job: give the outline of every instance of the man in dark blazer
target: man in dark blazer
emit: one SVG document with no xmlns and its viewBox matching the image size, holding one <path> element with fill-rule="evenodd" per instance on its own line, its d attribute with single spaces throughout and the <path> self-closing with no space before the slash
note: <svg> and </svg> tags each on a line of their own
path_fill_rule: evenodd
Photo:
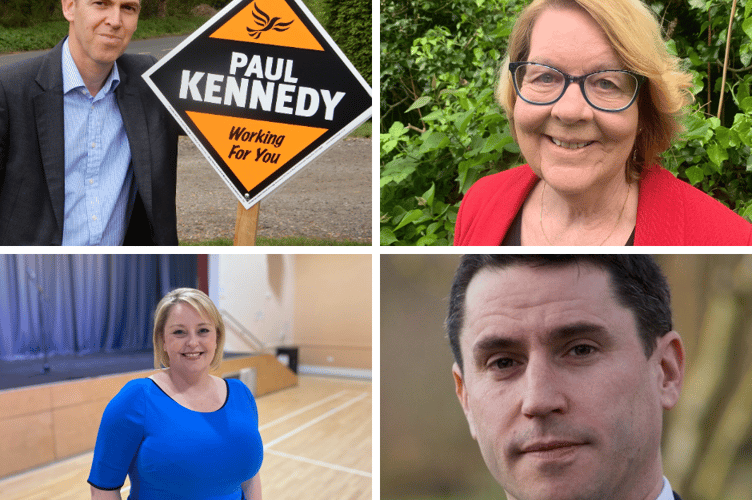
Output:
<svg viewBox="0 0 752 500">
<path fill-rule="evenodd" d="M 47 54 L 0 70 L 0 245 L 61 245 L 66 240 L 75 241 L 79 234 L 69 234 L 74 224 L 68 217 L 69 208 L 66 204 L 66 182 L 72 182 L 67 173 L 66 151 L 73 146 L 65 141 L 65 122 L 70 116 L 64 104 L 63 73 L 64 47 L 68 50 L 85 86 L 80 88 L 81 95 L 96 96 L 117 68 L 119 81 L 113 81 L 114 91 L 113 112 L 121 114 L 120 137 L 127 136 L 118 158 L 127 181 L 99 192 L 107 196 L 121 191 L 120 207 L 103 224 L 114 235 L 110 244 L 159 245 L 177 245 L 175 200 L 178 126 L 140 77 L 155 61 L 154 57 L 124 54 L 137 23 L 141 0 L 62 0 L 64 14 L 70 25 L 69 36 Z M 105 157 L 94 169 L 109 167 L 115 162 Z M 84 208 L 83 226 L 88 222 Z"/>
<path fill-rule="evenodd" d="M 678 500 L 663 472 L 660 447 L 663 413 L 677 403 L 684 375 L 684 352 L 680 336 L 672 328 L 669 287 L 657 264 L 647 255 L 463 255 L 451 288 L 447 330 L 455 361 L 452 371 L 457 394 L 473 436 L 492 475 L 504 489 L 508 500 Z"/>
</svg>

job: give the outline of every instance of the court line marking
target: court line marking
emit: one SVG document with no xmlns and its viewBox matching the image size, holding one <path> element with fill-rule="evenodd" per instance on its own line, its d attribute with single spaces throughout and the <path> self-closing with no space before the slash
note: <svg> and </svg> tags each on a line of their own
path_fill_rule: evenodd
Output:
<svg viewBox="0 0 752 500">
<path fill-rule="evenodd" d="M 274 450 L 267 450 L 272 446 L 322 421 L 332 415 L 367 397 L 369 393 L 361 393 L 360 395 L 333 409 L 308 422 L 270 442 L 264 445 L 264 451 L 279 455 L 287 455 L 282 452 L 278 452 Z M 347 471 L 356 474 L 361 475 L 368 474 L 368 478 L 372 476 L 368 473 L 362 471 L 358 471 L 335 465 L 317 461 L 289 455 L 288 458 L 297 459 L 301 461 L 312 463 L 319 465 L 328 466 L 333 469 Z M 130 485 L 122 488 L 120 493 L 127 493 L 130 489 Z"/>
<path fill-rule="evenodd" d="M 269 448 L 285 440 L 322 421 L 332 415 L 367 397 L 370 393 L 361 393 L 360 395 L 333 409 L 306 423 L 291 431 L 264 445 L 265 452 Z"/>
<path fill-rule="evenodd" d="M 369 478 L 373 478 L 371 473 L 337 465 L 317 460 L 290 454 L 274 450 L 266 450 L 267 453 L 290 459 L 315 465 L 335 470 L 354 474 Z"/>
<path fill-rule="evenodd" d="M 349 391 L 345 390 L 341 391 L 319 401 L 308 405 L 290 413 L 273 421 L 267 423 L 259 427 L 259 431 L 263 430 L 277 424 L 287 420 L 293 417 L 312 409 L 340 396 Z"/>
</svg>

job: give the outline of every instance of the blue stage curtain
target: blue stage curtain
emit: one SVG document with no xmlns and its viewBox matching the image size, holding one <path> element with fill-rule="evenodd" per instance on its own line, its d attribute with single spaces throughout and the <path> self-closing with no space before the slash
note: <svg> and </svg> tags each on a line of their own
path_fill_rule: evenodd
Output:
<svg viewBox="0 0 752 500">
<path fill-rule="evenodd" d="M 0 255 L 0 359 L 5 360 L 36 358 L 43 355 L 46 347 L 48 354 L 78 354 L 144 350 L 152 348 L 152 331 L 154 310 L 161 297 L 176 287 L 197 287 L 197 259 L 195 255 L 56 255 Z"/>
</svg>

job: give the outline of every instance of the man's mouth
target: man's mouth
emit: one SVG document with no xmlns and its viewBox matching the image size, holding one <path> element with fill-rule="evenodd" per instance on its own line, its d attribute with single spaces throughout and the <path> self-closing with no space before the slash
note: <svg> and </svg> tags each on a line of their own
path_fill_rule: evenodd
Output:
<svg viewBox="0 0 752 500">
<path fill-rule="evenodd" d="M 572 448 L 581 445 L 581 443 L 566 441 L 554 441 L 548 442 L 532 443 L 523 447 L 521 450 L 522 453 L 530 453 L 547 452 Z"/>
<path fill-rule="evenodd" d="M 122 41 L 122 38 L 115 35 L 100 33 L 99 35 L 107 39 L 111 42 L 118 42 Z"/>
</svg>

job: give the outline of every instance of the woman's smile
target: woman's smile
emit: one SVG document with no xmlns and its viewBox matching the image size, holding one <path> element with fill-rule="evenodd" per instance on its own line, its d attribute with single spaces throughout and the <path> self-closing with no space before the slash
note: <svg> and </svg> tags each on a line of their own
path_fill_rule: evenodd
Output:
<svg viewBox="0 0 752 500">
<path fill-rule="evenodd" d="M 557 146 L 567 149 L 573 150 L 577 150 L 582 149 L 594 143 L 595 141 L 582 140 L 572 139 L 558 139 L 554 137 L 546 135 L 544 137 L 548 138 L 551 142 Z"/>
<path fill-rule="evenodd" d="M 533 105 L 518 98 L 514 108 L 515 125 L 520 149 L 534 172 L 556 191 L 584 195 L 588 199 L 601 202 L 598 193 L 611 195 L 615 190 L 614 182 L 625 184 L 625 166 L 634 143 L 638 120 L 638 106 L 633 106 L 624 111 L 613 113 L 597 110 L 587 103 L 579 86 L 571 85 L 556 103 L 548 105 Z M 620 69 L 619 57 L 611 46 L 604 32 L 588 14 L 576 9 L 551 9 L 542 13 L 534 25 L 528 60 L 548 64 L 572 75 L 582 75 L 602 68 Z M 560 170 L 556 167 L 571 167 L 574 161 L 582 168 L 574 178 L 570 169 Z"/>
</svg>

